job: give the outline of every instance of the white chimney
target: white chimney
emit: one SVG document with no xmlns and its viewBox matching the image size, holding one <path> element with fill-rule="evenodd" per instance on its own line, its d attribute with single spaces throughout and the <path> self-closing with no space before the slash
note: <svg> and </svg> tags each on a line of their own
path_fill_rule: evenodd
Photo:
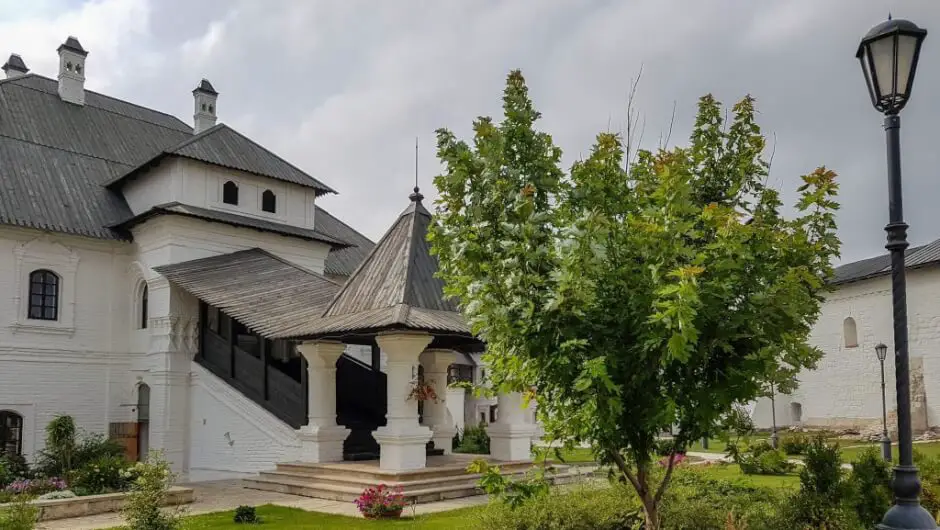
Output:
<svg viewBox="0 0 940 530">
<path fill-rule="evenodd" d="M 2 69 L 5 73 L 7 79 L 23 75 L 25 75 L 29 70 L 20 55 L 13 53 L 10 56 L 6 62 L 2 67 Z"/>
<path fill-rule="evenodd" d="M 88 54 L 75 37 L 69 36 L 65 42 L 57 48 L 60 60 L 58 80 L 58 92 L 62 100 L 79 105 L 84 105 L 85 96 L 84 92 L 85 70 L 85 60 Z"/>
<path fill-rule="evenodd" d="M 193 90 L 195 110 L 194 115 L 194 133 L 198 134 L 216 125 L 217 117 L 216 113 L 217 111 L 216 105 L 218 94 L 207 79 L 202 79 L 199 85 Z"/>
</svg>

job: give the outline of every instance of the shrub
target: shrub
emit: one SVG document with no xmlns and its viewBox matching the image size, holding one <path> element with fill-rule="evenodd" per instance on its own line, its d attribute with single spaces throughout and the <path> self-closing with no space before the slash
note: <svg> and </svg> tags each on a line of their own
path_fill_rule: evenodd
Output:
<svg viewBox="0 0 940 530">
<path fill-rule="evenodd" d="M 134 477 L 130 476 L 131 465 L 122 457 L 104 456 L 86 464 L 75 473 L 71 486 L 79 488 L 86 494 L 99 494 L 127 490 Z"/>
<path fill-rule="evenodd" d="M 454 452 L 472 454 L 490 454 L 490 439 L 486 431 L 485 424 L 481 423 L 477 426 L 466 426 L 459 442 L 459 446 L 455 447 Z"/>
<path fill-rule="evenodd" d="M 467 472 L 482 474 L 479 483 L 480 487 L 490 496 L 501 500 L 512 508 L 517 507 L 531 499 L 545 495 L 549 492 L 550 485 L 545 476 L 545 468 L 541 466 L 537 467 L 534 472 L 527 473 L 522 479 L 513 480 L 501 474 L 498 466 L 491 466 L 484 460 L 480 459 L 473 462 L 467 468 Z"/>
<path fill-rule="evenodd" d="M 5 483 L 2 476 L 0 476 L 0 487 L 5 486 L 14 480 L 32 478 L 33 475 L 28 464 L 22 455 L 6 454 L 0 454 L 0 467 L 5 470 L 8 479 Z M 4 474 L 0 470 L 0 475 Z"/>
<path fill-rule="evenodd" d="M 366 517 L 380 517 L 399 514 L 408 503 L 405 499 L 400 486 L 394 489 L 390 489 L 383 484 L 377 486 L 366 488 L 354 502 L 361 513 Z"/>
<path fill-rule="evenodd" d="M 39 496 L 37 500 L 48 500 L 67 499 L 76 497 L 77 495 L 73 492 L 69 490 L 65 490 L 61 491 L 53 491 Z"/>
<path fill-rule="evenodd" d="M 827 444 L 821 436 L 817 436 L 812 440 L 807 450 L 803 468 L 800 474 L 801 490 L 827 496 L 837 500 L 844 498 L 845 488 L 843 484 L 843 478 L 841 456 L 838 444 Z"/>
<path fill-rule="evenodd" d="M 147 462 L 140 462 L 135 465 L 133 471 L 137 475 L 132 483 L 123 511 L 124 517 L 130 530 L 175 530 L 181 527 L 181 515 L 178 511 L 174 512 L 161 511 L 161 507 L 165 504 L 168 490 L 174 479 L 168 463 L 164 459 L 161 451 L 155 451 L 150 454 Z"/>
<path fill-rule="evenodd" d="M 918 467 L 920 477 L 922 482 L 921 503 L 929 512 L 935 514 L 940 512 L 940 458 L 930 457 L 914 449 L 914 464 Z"/>
<path fill-rule="evenodd" d="M 31 503 L 32 497 L 28 495 L 18 495 L 13 498 L 12 504 L 0 510 L 0 527 L 4 530 L 33 530 L 35 527 L 40 514 L 39 508 Z"/>
<path fill-rule="evenodd" d="M 805 454 L 810 444 L 810 440 L 807 436 L 800 434 L 792 434 L 784 437 L 781 441 L 781 449 L 788 455 L 800 455 Z"/>
<path fill-rule="evenodd" d="M 729 446 L 729 453 L 736 464 L 740 466 L 744 474 L 781 475 L 793 471 L 795 465 L 787 460 L 786 456 L 782 451 L 773 449 L 766 441 L 761 441 L 740 452 L 735 445 Z"/>
<path fill-rule="evenodd" d="M 12 471 L 8 469 L 4 461 L 0 459 L 0 488 L 3 488 L 14 480 L 17 477 L 14 477 Z"/>
<path fill-rule="evenodd" d="M 531 499 L 514 508 L 503 502 L 491 503 L 478 516 L 476 528 L 508 530 L 543 530 L 554 529 L 577 530 L 617 530 L 637 528 L 643 520 L 639 502 L 630 485 L 615 484 L 611 486 L 581 485 L 565 491 L 554 490 L 543 497 Z"/>
<path fill-rule="evenodd" d="M 4 491 L 15 496 L 23 495 L 28 496 L 36 496 L 55 491 L 62 491 L 68 489 L 68 485 L 64 480 L 56 478 L 50 478 L 48 479 L 20 479 L 16 480 L 5 487 Z"/>
<path fill-rule="evenodd" d="M 59 476 L 71 479 L 73 471 L 78 470 L 97 460 L 107 457 L 119 457 L 123 455 L 123 449 L 117 442 L 108 439 L 98 433 L 83 433 L 79 437 L 79 432 L 72 417 L 63 415 L 53 419 L 46 427 L 46 447 L 39 455 L 38 468 L 41 475 L 49 477 Z"/>
<path fill-rule="evenodd" d="M 871 447 L 861 453 L 853 465 L 849 480 L 852 491 L 852 503 L 860 521 L 870 527 L 881 521 L 884 514 L 892 504 L 893 496 L 890 486 L 892 475 L 890 464 L 884 460 L 877 449 Z"/>
<path fill-rule="evenodd" d="M 664 498 L 661 513 L 664 529 L 677 530 L 725 530 L 731 513 L 736 528 L 764 529 L 764 522 L 777 512 L 782 501 L 781 492 L 768 488 L 761 488 L 729 481 L 712 479 L 696 468 L 687 468 L 675 472 L 672 483 Z"/>
<path fill-rule="evenodd" d="M 234 523 L 243 524 L 259 524 L 263 521 L 257 516 L 255 507 L 242 505 L 236 508 L 233 520 Z"/>
</svg>

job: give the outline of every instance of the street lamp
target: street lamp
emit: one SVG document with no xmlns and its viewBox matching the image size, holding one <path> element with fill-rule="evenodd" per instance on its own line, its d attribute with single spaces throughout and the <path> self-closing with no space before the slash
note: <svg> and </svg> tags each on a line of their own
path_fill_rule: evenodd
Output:
<svg viewBox="0 0 940 530">
<path fill-rule="evenodd" d="M 887 512 L 878 528 L 885 530 L 916 529 L 935 530 L 937 526 L 932 516 L 918 503 L 921 485 L 913 459 L 911 416 L 905 269 L 906 230 L 908 226 L 903 220 L 899 130 L 900 124 L 899 114 L 910 98 L 921 46 L 928 32 L 907 20 L 892 20 L 889 15 L 889 20 L 872 28 L 860 42 L 857 53 L 874 107 L 885 115 L 884 124 L 887 140 L 889 222 L 885 228 L 887 235 L 887 247 L 891 256 L 893 323 L 895 355 L 899 453 L 899 463 L 894 469 L 893 489 L 896 503 Z"/>
<path fill-rule="evenodd" d="M 883 415 L 883 431 L 881 440 L 883 457 L 889 463 L 892 459 L 891 444 L 887 429 L 886 404 L 885 379 L 884 372 L 884 363 L 887 353 L 887 346 L 880 342 L 875 348 L 876 355 L 880 362 L 881 372 L 881 387 Z"/>
</svg>

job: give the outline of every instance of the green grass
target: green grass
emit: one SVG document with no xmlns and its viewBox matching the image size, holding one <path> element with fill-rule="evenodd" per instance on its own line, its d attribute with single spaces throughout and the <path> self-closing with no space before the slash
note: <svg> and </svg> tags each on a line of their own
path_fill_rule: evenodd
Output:
<svg viewBox="0 0 940 530">
<path fill-rule="evenodd" d="M 590 448 L 577 447 L 572 449 L 560 449 L 559 451 L 563 462 L 567 464 L 594 463 L 595 458 Z M 556 456 L 554 450 L 548 450 L 547 453 L 540 453 L 535 462 L 542 462 L 547 457 L 550 462 L 559 461 Z"/>
<path fill-rule="evenodd" d="M 798 473 L 793 473 L 785 475 L 744 475 L 736 464 L 713 464 L 705 466 L 691 466 L 689 469 L 714 479 L 728 480 L 740 484 L 758 487 L 767 487 L 779 489 L 799 489 L 799 477 Z"/>
<path fill-rule="evenodd" d="M 852 447 L 848 447 L 843 442 L 841 451 L 843 462 L 848 463 L 854 462 L 861 453 L 868 447 L 875 447 L 881 455 L 881 447 L 879 443 L 870 443 L 862 444 L 852 443 Z M 913 445 L 914 450 L 927 456 L 935 458 L 940 456 L 940 442 L 930 442 L 926 443 L 918 443 Z M 893 461 L 897 464 L 898 458 L 898 448 L 896 444 L 892 447 L 893 457 Z"/>
<path fill-rule="evenodd" d="M 402 528 L 436 530 L 463 529 L 471 529 L 475 518 L 471 516 L 474 512 L 480 511 L 478 507 L 465 508 L 441 513 L 425 515 L 412 518 L 405 517 L 395 520 L 373 520 L 305 511 L 299 509 L 268 505 L 257 507 L 257 513 L 264 523 L 259 526 L 233 523 L 234 511 L 219 512 L 186 518 L 186 530 L 244 529 L 255 528 L 266 530 L 295 530 L 334 529 L 353 530 L 383 528 Z M 408 513 L 407 508 L 403 515 Z"/>
<path fill-rule="evenodd" d="M 688 451 L 693 452 L 720 453 L 726 452 L 726 443 L 719 439 L 709 439 L 709 447 L 706 449 L 703 448 L 701 441 L 696 442 L 688 448 Z"/>
</svg>

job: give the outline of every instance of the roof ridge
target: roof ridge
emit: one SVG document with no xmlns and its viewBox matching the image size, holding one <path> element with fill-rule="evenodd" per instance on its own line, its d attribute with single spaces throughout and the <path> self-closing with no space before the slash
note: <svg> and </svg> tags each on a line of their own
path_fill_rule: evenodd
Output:
<svg viewBox="0 0 940 530">
<path fill-rule="evenodd" d="M 406 254 L 405 275 L 403 280 L 402 303 L 409 306 L 413 304 L 409 300 L 409 295 L 413 290 L 411 283 L 413 271 L 412 265 L 418 245 L 415 244 L 415 239 L 417 235 L 418 224 L 416 211 L 412 211 L 410 215 L 410 222 L 408 242 L 408 250 Z M 412 202 L 412 206 L 416 204 L 420 204 L 419 200 L 418 202 Z"/>
<path fill-rule="evenodd" d="M 223 123 L 219 123 L 203 131 L 194 134 L 189 138 L 170 148 L 166 148 L 160 152 L 170 154 L 176 154 L 177 151 L 195 142 L 203 139 L 228 126 Z"/>
<path fill-rule="evenodd" d="M 230 131 L 248 141 L 258 146 L 266 152 L 306 176 L 326 189 L 325 193 L 331 192 L 338 195 L 338 193 L 329 186 L 310 175 L 304 170 L 298 167 L 272 151 L 263 145 L 259 143 L 235 129 L 231 127 L 227 127 Z"/>
<path fill-rule="evenodd" d="M 172 114 L 158 110 L 92 90 L 84 90 L 95 95 L 168 117 L 174 119 L 182 125 L 182 129 L 171 128 L 161 124 L 135 118 L 95 105 L 89 105 L 86 100 L 85 105 L 99 110 L 137 121 L 144 121 L 149 124 L 159 127 L 179 132 L 187 132 L 186 128 L 191 132 L 192 128 L 178 117 Z M 37 73 L 30 72 L 23 75 L 0 80 L 0 84 L 22 80 L 30 77 L 34 77 L 55 83 L 57 83 L 56 80 Z M 30 86 L 17 84 L 22 88 L 50 94 L 50 93 Z"/>
<path fill-rule="evenodd" d="M 134 166 L 129 166 L 129 169 L 120 175 L 110 180 L 104 184 L 107 188 L 122 181 L 127 177 L 167 155 L 182 156 L 175 152 L 197 141 L 203 139 L 223 128 L 224 124 L 223 122 L 201 132 L 193 135 L 185 140 L 171 147 L 161 149 L 151 156 Z"/>
</svg>

